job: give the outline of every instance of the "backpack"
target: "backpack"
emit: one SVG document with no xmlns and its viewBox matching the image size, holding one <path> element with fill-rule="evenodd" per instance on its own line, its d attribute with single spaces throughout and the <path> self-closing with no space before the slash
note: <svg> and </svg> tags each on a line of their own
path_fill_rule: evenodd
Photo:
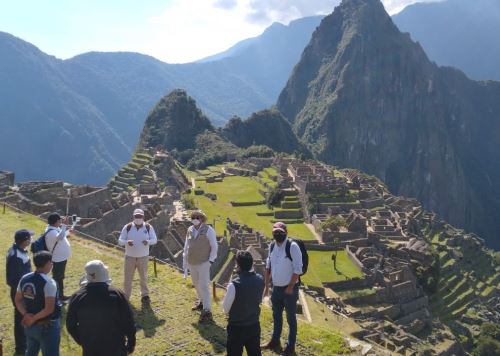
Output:
<svg viewBox="0 0 500 356">
<path fill-rule="evenodd" d="M 129 232 L 130 232 L 133 223 L 128 223 L 126 227 L 127 234 Z M 150 224 L 146 223 L 145 222 L 146 229 L 149 235 L 150 231 Z"/>
<path fill-rule="evenodd" d="M 48 251 L 48 248 L 46 244 L 46 234 L 52 230 L 54 229 L 49 229 L 41 235 L 32 243 L 30 248 L 32 253 L 34 254 L 43 251 Z M 57 241 L 55 245 L 54 246 L 54 250 L 57 243 Z"/>
<path fill-rule="evenodd" d="M 293 261 L 290 251 L 292 241 L 296 243 L 300 249 L 302 257 L 302 272 L 301 276 L 306 274 L 308 269 L 308 266 L 309 258 L 307 250 L 303 241 L 299 239 L 289 238 L 287 238 L 285 247 L 286 257 Z M 271 254 L 273 250 L 275 245 L 275 242 L 273 241 L 270 246 L 270 252 Z"/>
</svg>

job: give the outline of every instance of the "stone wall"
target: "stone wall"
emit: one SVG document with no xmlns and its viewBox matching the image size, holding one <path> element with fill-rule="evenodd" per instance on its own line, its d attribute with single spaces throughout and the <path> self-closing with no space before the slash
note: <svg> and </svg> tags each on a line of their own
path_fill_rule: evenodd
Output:
<svg viewBox="0 0 500 356">
<path fill-rule="evenodd" d="M 75 197 L 71 197 L 69 201 L 69 215 L 76 214 L 80 217 L 84 218 L 91 217 L 98 217 L 96 216 L 92 216 L 91 209 L 97 207 L 101 208 L 105 202 L 111 200 L 111 193 L 108 188 L 104 188 L 82 195 Z M 57 207 L 62 211 L 66 211 L 67 197 L 61 197 L 56 200 Z M 103 208 L 102 210 L 106 211 L 108 209 Z"/>
<path fill-rule="evenodd" d="M 229 249 L 230 251 L 228 240 L 224 237 L 223 237 L 218 240 L 218 246 L 217 257 L 215 261 L 211 266 L 210 271 L 210 278 L 213 279 L 224 265 L 226 261 L 229 254 Z"/>
<path fill-rule="evenodd" d="M 98 238 L 102 238 L 110 232 L 113 231 L 121 231 L 124 225 L 132 220 L 133 211 L 135 207 L 130 203 L 128 203 L 117 209 L 108 212 L 103 215 L 102 218 L 93 222 L 76 229 L 84 233 Z"/>
</svg>

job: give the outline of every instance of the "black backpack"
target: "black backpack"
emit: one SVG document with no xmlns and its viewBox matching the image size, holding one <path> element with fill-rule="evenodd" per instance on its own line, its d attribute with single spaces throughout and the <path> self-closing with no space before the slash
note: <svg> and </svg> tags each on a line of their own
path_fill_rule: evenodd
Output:
<svg viewBox="0 0 500 356">
<path fill-rule="evenodd" d="M 290 251 L 292 241 L 293 242 L 295 242 L 299 247 L 301 252 L 302 258 L 302 272 L 301 276 L 306 274 L 308 269 L 308 266 L 309 258 L 307 250 L 303 241 L 299 239 L 289 238 L 287 238 L 285 247 L 286 257 L 293 261 Z M 270 252 L 271 254 L 273 250 L 275 245 L 275 241 L 273 241 L 270 246 Z"/>
<path fill-rule="evenodd" d="M 32 253 L 34 254 L 43 251 L 48 251 L 48 248 L 46 244 L 46 234 L 53 229 L 49 229 L 41 235 L 32 243 L 30 248 Z M 55 246 L 54 244 L 54 250 L 57 243 L 57 241 Z"/>
<path fill-rule="evenodd" d="M 126 225 L 126 229 L 127 233 L 130 232 L 131 229 L 133 225 L 133 223 L 129 223 Z M 146 229 L 149 235 L 150 232 L 150 224 L 146 223 L 145 224 Z"/>
</svg>

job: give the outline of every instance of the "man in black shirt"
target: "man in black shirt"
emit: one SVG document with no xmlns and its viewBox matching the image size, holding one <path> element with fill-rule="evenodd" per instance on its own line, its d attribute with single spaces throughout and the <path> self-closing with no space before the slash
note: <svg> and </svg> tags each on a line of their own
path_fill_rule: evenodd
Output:
<svg viewBox="0 0 500 356">
<path fill-rule="evenodd" d="M 15 297 L 18 284 L 23 276 L 31 272 L 32 268 L 27 248 L 31 241 L 32 233 L 27 230 L 17 230 L 14 238 L 15 242 L 8 252 L 6 260 L 6 280 L 10 290 L 11 299 L 14 307 L 14 326 L 15 348 L 16 354 L 24 354 L 26 347 L 26 339 L 23 327 L 21 323 L 23 317 L 17 309 L 15 305 Z"/>
<path fill-rule="evenodd" d="M 110 286 L 111 280 L 109 276 L 107 267 L 99 259 L 87 263 L 85 267 L 86 273 L 82 288 L 71 297 L 69 304 L 66 322 L 67 330 L 76 342 L 82 346 L 84 356 L 106 356 L 111 355 L 122 356 L 133 353 L 136 341 L 135 332 L 136 334 L 135 324 L 131 308 L 123 292 Z"/>
</svg>

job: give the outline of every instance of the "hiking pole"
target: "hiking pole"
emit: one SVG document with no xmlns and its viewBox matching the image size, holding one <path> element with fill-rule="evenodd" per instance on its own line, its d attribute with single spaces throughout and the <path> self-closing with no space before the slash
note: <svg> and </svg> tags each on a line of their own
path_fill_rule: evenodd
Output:
<svg viewBox="0 0 500 356">
<path fill-rule="evenodd" d="M 157 261 L 155 256 L 153 258 L 154 274 L 156 278 L 157 276 Z"/>
</svg>

